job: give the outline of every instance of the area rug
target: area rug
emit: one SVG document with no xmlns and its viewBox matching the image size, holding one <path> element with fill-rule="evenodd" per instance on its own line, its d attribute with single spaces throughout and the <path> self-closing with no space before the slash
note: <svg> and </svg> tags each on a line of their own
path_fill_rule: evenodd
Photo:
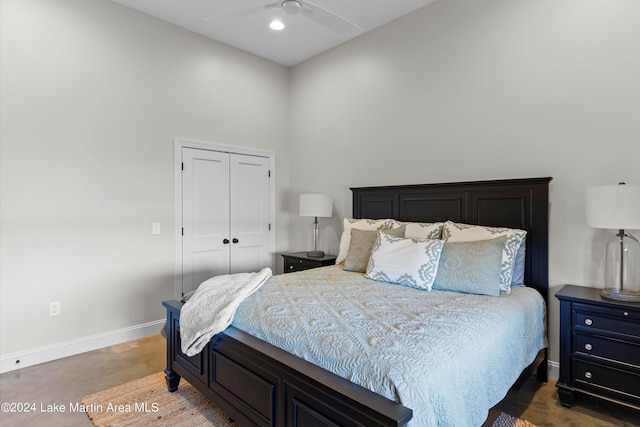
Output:
<svg viewBox="0 0 640 427">
<path fill-rule="evenodd" d="M 237 427 L 236 423 L 231 422 L 224 412 L 212 404 L 197 390 L 184 380 L 180 382 L 179 390 L 172 393 L 168 392 L 163 372 L 155 374 L 103 391 L 83 397 L 82 402 L 89 418 L 96 427 L 135 427 L 139 426 L 196 427 L 202 426 L 223 427 Z"/>
<path fill-rule="evenodd" d="M 513 417 L 503 412 L 499 416 L 494 423 L 492 427 L 536 427 L 535 425 L 525 420 Z"/>
<path fill-rule="evenodd" d="M 164 373 L 160 372 L 113 388 L 83 397 L 82 403 L 89 418 L 96 427 L 141 427 L 145 426 L 172 427 L 210 426 L 215 427 L 238 427 L 222 411 L 212 404 L 198 391 L 184 380 L 180 384 L 179 390 L 173 393 L 168 392 L 164 377 Z M 536 427 L 528 422 L 502 413 L 492 427 Z"/>
</svg>

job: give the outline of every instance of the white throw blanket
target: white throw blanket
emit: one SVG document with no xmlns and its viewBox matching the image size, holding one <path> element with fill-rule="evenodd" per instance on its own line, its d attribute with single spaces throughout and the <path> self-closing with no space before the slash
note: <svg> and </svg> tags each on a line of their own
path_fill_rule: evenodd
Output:
<svg viewBox="0 0 640 427">
<path fill-rule="evenodd" d="M 240 273 L 213 277 L 200 284 L 196 291 L 181 309 L 180 318 L 180 328 L 182 352 L 189 356 L 194 356 L 202 350 L 214 335 L 224 330 L 232 323 L 234 315 L 240 303 L 263 285 L 272 275 L 271 269 L 267 267 L 258 272 L 248 273 Z"/>
</svg>

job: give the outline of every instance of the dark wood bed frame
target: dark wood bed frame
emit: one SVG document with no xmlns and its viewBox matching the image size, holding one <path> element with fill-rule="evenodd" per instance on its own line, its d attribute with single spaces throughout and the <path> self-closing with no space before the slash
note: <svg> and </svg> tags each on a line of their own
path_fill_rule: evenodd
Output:
<svg viewBox="0 0 640 427">
<path fill-rule="evenodd" d="M 167 368 L 165 372 L 169 391 L 176 391 L 181 378 L 185 379 L 241 426 L 296 426 L 303 427 L 326 426 L 403 426 L 412 418 L 411 410 L 303 360 L 233 327 L 215 336 L 198 356 L 189 357 L 181 352 L 179 315 L 182 302 L 171 300 L 163 303 L 167 310 Z M 538 290 L 546 301 L 548 297 L 548 188 L 551 178 L 522 179 L 358 188 L 353 188 L 353 218 L 393 218 L 401 221 L 430 222 L 451 220 L 456 222 L 523 229 L 527 231 L 526 248 L 525 283 Z M 510 392 L 514 391 L 536 371 L 538 380 L 547 381 L 547 349 L 541 351 L 532 365 L 524 371 Z M 485 425 L 491 425 L 500 412 L 498 404 L 490 412 Z"/>
</svg>

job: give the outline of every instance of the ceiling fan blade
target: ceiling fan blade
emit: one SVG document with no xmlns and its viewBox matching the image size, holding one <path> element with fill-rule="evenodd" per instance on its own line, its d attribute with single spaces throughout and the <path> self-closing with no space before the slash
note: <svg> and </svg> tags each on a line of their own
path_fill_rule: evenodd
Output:
<svg viewBox="0 0 640 427">
<path fill-rule="evenodd" d="M 280 2 L 276 1 L 276 2 L 265 5 L 260 5 L 252 6 L 231 12 L 214 15 L 205 18 L 205 21 L 208 21 L 220 18 L 234 18 L 246 16 L 261 12 L 266 10 L 280 7 Z"/>
<path fill-rule="evenodd" d="M 350 37 L 356 36 L 363 32 L 362 28 L 356 24 L 330 11 L 308 1 L 306 1 L 302 10 L 304 16 L 329 29 L 339 34 Z"/>
</svg>

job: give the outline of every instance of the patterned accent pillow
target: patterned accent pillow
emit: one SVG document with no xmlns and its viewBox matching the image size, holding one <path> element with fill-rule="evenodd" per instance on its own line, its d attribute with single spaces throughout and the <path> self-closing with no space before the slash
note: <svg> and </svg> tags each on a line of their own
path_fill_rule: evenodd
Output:
<svg viewBox="0 0 640 427">
<path fill-rule="evenodd" d="M 377 235 L 378 231 L 374 230 L 364 230 L 352 228 L 351 233 L 350 246 L 344 264 L 344 270 L 365 273 L 372 251 L 377 239 Z M 405 226 L 404 226 L 380 231 L 386 234 L 396 237 L 405 237 Z"/>
<path fill-rule="evenodd" d="M 500 280 L 503 249 L 507 240 L 507 236 L 501 236 L 493 239 L 469 242 L 445 242 L 441 254 L 437 275 L 433 285 L 433 289 L 493 296 L 500 296 Z"/>
<path fill-rule="evenodd" d="M 526 231 L 522 230 L 499 227 L 493 227 L 456 223 L 448 221 L 444 224 L 442 237 L 445 241 L 456 242 L 465 242 L 492 239 L 501 236 L 506 236 L 507 240 L 503 250 L 502 257 L 500 284 L 500 288 L 502 292 L 509 293 L 511 285 L 515 261 L 518 249 L 522 241 L 526 235 Z"/>
<path fill-rule="evenodd" d="M 431 290 L 438 268 L 440 256 L 444 242 L 440 240 L 428 239 L 410 239 L 393 237 L 378 231 L 378 238 L 372 252 L 366 271 L 365 277 L 375 280 L 392 283 L 423 290 Z"/>
<path fill-rule="evenodd" d="M 344 218 L 343 232 L 341 237 L 339 251 L 336 260 L 336 265 L 344 264 L 350 246 L 351 230 L 353 228 L 367 230 L 376 230 L 392 228 L 394 221 L 391 219 L 381 219 L 377 220 L 371 219 L 362 219 Z"/>
</svg>

